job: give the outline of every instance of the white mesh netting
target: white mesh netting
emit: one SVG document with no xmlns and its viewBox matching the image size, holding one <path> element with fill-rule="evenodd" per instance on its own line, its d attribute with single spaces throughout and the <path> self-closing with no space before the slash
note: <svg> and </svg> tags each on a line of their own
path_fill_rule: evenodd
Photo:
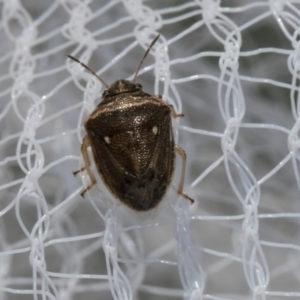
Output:
<svg viewBox="0 0 300 300">
<path fill-rule="evenodd" d="M 300 1 L 219 1 L 207 0 L 142 2 L 134 0 L 113 1 L 55 0 L 1 0 L 0 5 L 1 14 L 0 41 L 0 96 L 1 136 L 0 167 L 0 300 L 19 299 L 120 299 L 300 299 L 300 221 L 299 131 L 300 127 Z M 97 185 L 81 199 L 80 193 L 90 180 L 84 172 L 75 179 L 71 173 L 83 165 L 79 147 L 84 136 L 83 123 L 98 102 L 104 86 L 76 63 L 66 58 L 66 54 L 71 54 L 87 64 L 109 84 L 120 78 L 131 78 L 147 46 L 158 32 L 160 37 L 144 63 L 138 79 L 148 93 L 160 94 L 180 112 L 186 116 L 173 124 L 178 144 L 186 150 L 188 161 L 184 191 L 197 200 L 193 206 L 176 194 L 180 168 L 180 156 L 177 160 L 174 182 L 161 206 L 152 215 L 136 214 L 110 198 L 98 177 Z"/>
</svg>

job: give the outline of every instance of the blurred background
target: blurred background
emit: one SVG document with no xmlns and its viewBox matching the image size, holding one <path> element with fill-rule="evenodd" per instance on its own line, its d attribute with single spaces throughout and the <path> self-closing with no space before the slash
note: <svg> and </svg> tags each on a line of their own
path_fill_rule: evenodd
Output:
<svg viewBox="0 0 300 300">
<path fill-rule="evenodd" d="M 299 158 L 299 59 L 300 1 L 216 1 L 212 0 L 178 1 L 157 1 L 1 0 L 0 5 L 1 18 L 0 33 L 0 280 L 0 299 L 8 300 L 47 299 L 269 299 L 300 299 L 299 281 L 299 223 L 300 211 L 298 162 Z M 82 124 L 100 101 L 104 86 L 79 65 L 65 57 L 69 53 L 87 64 L 109 84 L 119 79 L 131 79 L 145 50 L 159 32 L 160 37 L 145 61 L 137 80 L 148 94 L 159 94 L 180 113 L 185 113 L 183 118 L 174 120 L 174 133 L 178 144 L 187 152 L 185 192 L 196 200 L 193 206 L 176 194 L 182 158 L 177 157 L 174 179 L 166 196 L 159 207 L 147 214 L 134 213 L 111 197 L 97 174 L 97 185 L 82 198 L 79 193 L 90 181 L 84 172 L 75 178 L 72 173 L 83 165 L 80 149 L 85 132 Z"/>
</svg>

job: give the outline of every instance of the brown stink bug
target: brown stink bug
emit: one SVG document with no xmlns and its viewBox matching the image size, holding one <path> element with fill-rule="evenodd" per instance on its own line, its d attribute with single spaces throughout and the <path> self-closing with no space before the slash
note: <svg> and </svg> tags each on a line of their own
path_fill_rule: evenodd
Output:
<svg viewBox="0 0 300 300">
<path fill-rule="evenodd" d="M 172 179 L 176 151 L 182 158 L 182 164 L 181 177 L 178 189 L 179 194 L 193 203 L 195 201 L 183 193 L 183 188 L 185 175 L 186 157 L 185 151 L 178 146 L 174 144 L 171 117 L 176 118 L 184 115 L 176 114 L 172 106 L 162 101 L 162 97 L 148 94 L 143 91 L 141 84 L 136 83 L 136 78 L 146 56 L 159 37 L 159 34 L 152 42 L 140 62 L 132 81 L 121 79 L 109 86 L 94 72 L 87 66 L 68 54 L 69 58 L 77 62 L 98 78 L 106 87 L 102 95 L 101 101 L 89 116 L 84 125 L 87 133 L 82 142 L 81 151 L 85 166 L 73 174 L 86 170 L 91 182 L 89 186 L 81 192 L 82 196 L 96 184 L 96 180 L 90 168 L 90 164 L 87 149 L 90 145 L 91 147 L 96 167 L 104 183 L 115 197 L 132 209 L 138 211 L 147 211 L 157 206 L 162 199 Z"/>
</svg>

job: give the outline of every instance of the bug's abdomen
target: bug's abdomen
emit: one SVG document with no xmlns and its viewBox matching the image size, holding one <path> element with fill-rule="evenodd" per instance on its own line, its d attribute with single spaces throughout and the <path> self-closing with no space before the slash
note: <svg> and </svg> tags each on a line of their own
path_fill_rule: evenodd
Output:
<svg viewBox="0 0 300 300">
<path fill-rule="evenodd" d="M 121 184 L 121 193 L 120 197 L 123 202 L 134 209 L 140 211 L 146 211 L 151 209 L 155 207 L 160 201 L 164 195 L 166 191 L 168 186 L 165 181 L 160 178 L 155 174 L 154 170 L 150 170 L 143 178 L 131 178 L 126 176 L 125 180 Z"/>
</svg>

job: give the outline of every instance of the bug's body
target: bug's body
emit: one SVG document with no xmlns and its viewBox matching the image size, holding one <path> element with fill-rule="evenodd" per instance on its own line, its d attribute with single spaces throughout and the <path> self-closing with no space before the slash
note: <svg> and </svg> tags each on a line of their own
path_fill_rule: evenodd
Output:
<svg viewBox="0 0 300 300">
<path fill-rule="evenodd" d="M 171 107 L 159 98 L 146 93 L 137 85 L 125 80 L 119 80 L 104 94 L 100 103 L 91 114 L 85 124 L 85 128 L 88 136 L 97 168 L 104 182 L 113 194 L 129 207 L 139 211 L 145 211 L 154 207 L 159 203 L 166 191 L 171 181 L 173 172 L 175 155 L 171 119 Z"/>
<path fill-rule="evenodd" d="M 152 42 L 142 58 L 132 81 L 119 80 L 109 86 L 92 70 L 73 56 L 67 56 L 73 60 L 79 63 L 100 80 L 107 88 L 103 93 L 101 102 L 90 115 L 85 123 L 86 135 L 83 140 L 81 148 L 85 166 L 78 171 L 74 172 L 74 176 L 79 172 L 86 170 L 92 183 L 81 193 L 82 196 L 97 182 L 91 170 L 87 149 L 91 145 L 93 155 L 97 169 L 102 179 L 113 195 L 135 211 L 147 211 L 155 207 L 162 199 L 171 181 L 174 167 L 175 151 L 182 156 L 181 178 L 177 193 L 194 203 L 193 199 L 183 193 L 183 187 L 185 172 L 186 156 L 184 150 L 174 144 L 171 119 L 183 116 L 182 114 L 176 114 L 172 106 L 162 101 L 161 96 L 154 96 L 144 92 L 141 85 L 134 82 L 145 58 L 159 37 L 159 34 Z"/>
</svg>

